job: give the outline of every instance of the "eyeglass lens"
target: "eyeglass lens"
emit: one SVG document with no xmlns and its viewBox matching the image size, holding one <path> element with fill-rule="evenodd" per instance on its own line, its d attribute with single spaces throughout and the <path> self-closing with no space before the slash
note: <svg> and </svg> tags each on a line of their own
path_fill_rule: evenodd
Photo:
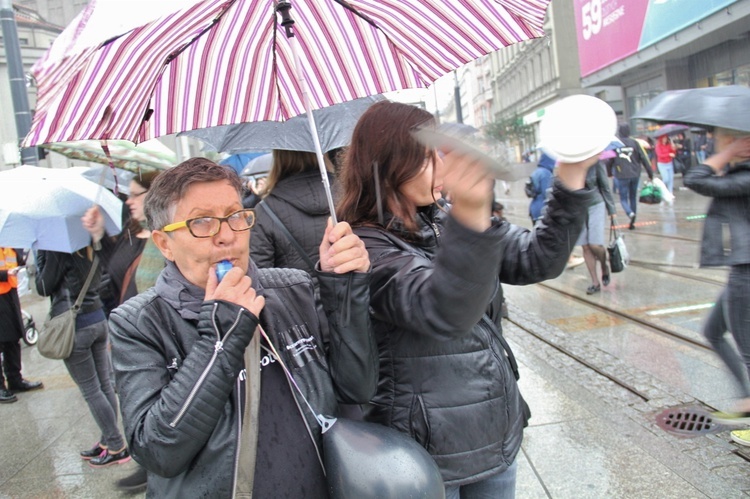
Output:
<svg viewBox="0 0 750 499">
<path fill-rule="evenodd" d="M 255 219 L 253 210 L 241 210 L 226 217 L 203 217 L 190 220 L 187 224 L 190 231 L 195 237 L 209 237 L 218 233 L 222 222 L 226 221 L 232 231 L 244 231 L 249 229 L 253 226 Z"/>
</svg>

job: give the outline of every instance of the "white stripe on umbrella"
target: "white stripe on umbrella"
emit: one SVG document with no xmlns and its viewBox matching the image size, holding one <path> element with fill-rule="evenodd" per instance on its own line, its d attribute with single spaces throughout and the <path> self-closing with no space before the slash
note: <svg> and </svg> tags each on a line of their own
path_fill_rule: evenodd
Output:
<svg viewBox="0 0 750 499">
<path fill-rule="evenodd" d="M 46 60 L 34 71 L 39 87 L 39 100 L 32 129 L 24 142 L 24 146 L 80 139 L 127 139 L 135 142 L 188 130 L 232 123 L 286 119 L 305 112 L 291 48 L 276 20 L 273 0 L 204 0 L 127 33 L 98 48 L 90 48 L 59 61 Z M 352 0 L 293 0 L 292 14 L 313 109 L 317 109 L 364 96 L 408 88 L 425 87 L 450 70 L 511 43 L 544 35 L 542 29 L 547 0 Z M 143 121 L 147 110 L 154 109 L 150 119 Z"/>
</svg>

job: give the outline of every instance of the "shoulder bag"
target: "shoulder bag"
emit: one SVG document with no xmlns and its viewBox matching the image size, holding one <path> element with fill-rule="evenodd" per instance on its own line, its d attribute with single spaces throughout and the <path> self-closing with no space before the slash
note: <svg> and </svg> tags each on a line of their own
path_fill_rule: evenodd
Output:
<svg viewBox="0 0 750 499">
<path fill-rule="evenodd" d="M 610 241 L 607 248 L 609 256 L 611 272 L 615 273 L 623 271 L 627 265 L 629 258 L 622 234 L 615 228 L 613 220 L 610 227 Z"/>
<path fill-rule="evenodd" d="M 48 317 L 39 331 L 39 337 L 37 345 L 37 349 L 42 356 L 51 359 L 65 359 L 69 357 L 73 349 L 75 336 L 75 321 L 86 293 L 93 278 L 98 262 L 98 256 L 95 256 L 90 271 L 73 307 L 63 313 L 53 317 Z"/>
</svg>

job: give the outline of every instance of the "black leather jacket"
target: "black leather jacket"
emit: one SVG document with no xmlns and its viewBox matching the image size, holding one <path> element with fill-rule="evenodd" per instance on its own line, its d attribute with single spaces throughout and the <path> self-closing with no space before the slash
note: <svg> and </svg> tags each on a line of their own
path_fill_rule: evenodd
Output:
<svg viewBox="0 0 750 499">
<path fill-rule="evenodd" d="M 232 497 L 236 486 L 241 421 L 243 417 L 239 402 L 245 377 L 250 383 L 256 370 L 245 371 L 243 356 L 259 320 L 245 309 L 223 301 L 203 302 L 198 321 L 185 319 L 152 288 L 130 300 L 111 313 L 110 320 L 113 358 L 126 438 L 133 457 L 149 471 L 148 495 L 152 497 Z M 364 403 L 374 394 L 377 381 L 377 355 L 367 313 L 369 274 L 320 274 L 321 293 L 332 334 L 327 356 L 322 353 L 311 281 L 308 274 L 300 270 L 262 269 L 251 275 L 254 286 L 267 300 L 259 321 L 282 356 L 311 405 L 324 414 L 335 415 L 338 400 L 349 403 Z M 295 392 L 314 444 L 319 448 L 320 430 L 315 419 Z M 314 346 L 303 356 L 292 357 L 287 346 L 303 338 Z M 310 332 L 308 339 L 295 336 L 300 328 Z"/>
<path fill-rule="evenodd" d="M 495 221 L 487 231 L 480 233 L 467 229 L 436 206 L 418 214 L 419 232 L 414 238 L 395 228 L 358 227 L 354 229 L 366 245 L 372 262 L 371 311 L 380 354 L 380 377 L 378 391 L 366 418 L 407 433 L 427 449 L 439 465 L 445 484 L 456 485 L 477 481 L 504 470 L 513 462 L 521 445 L 522 431 L 529 416 L 528 409 L 519 392 L 512 354 L 501 334 L 501 307 L 500 282 L 518 285 L 534 283 L 558 276 L 564 269 L 569 255 L 578 237 L 592 193 L 588 190 L 566 191 L 555 178 L 544 216 L 532 231 L 501 221 Z"/>
<path fill-rule="evenodd" d="M 37 273 L 35 279 L 36 290 L 41 296 L 51 296 L 50 315 L 54 317 L 70 309 L 75 302 L 85 282 L 93 262 L 86 255 L 86 248 L 72 254 L 45 250 L 38 250 L 36 257 Z M 85 296 L 79 314 L 85 314 L 102 309 L 102 303 L 98 291 L 102 265 L 100 261 Z"/>
<path fill-rule="evenodd" d="M 718 176 L 708 165 L 698 165 L 685 172 L 684 185 L 702 195 L 712 197 L 705 220 L 702 240 L 700 266 L 717 266 L 750 264 L 750 163 L 745 163 L 728 170 L 725 175 Z M 729 232 L 724 234 L 725 226 Z M 727 235 L 731 240 L 725 240 Z"/>
</svg>

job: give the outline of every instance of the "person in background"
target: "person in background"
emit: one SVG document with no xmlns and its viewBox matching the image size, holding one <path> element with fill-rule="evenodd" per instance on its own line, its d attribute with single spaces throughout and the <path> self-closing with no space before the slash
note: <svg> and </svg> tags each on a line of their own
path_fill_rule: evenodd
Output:
<svg viewBox="0 0 750 499">
<path fill-rule="evenodd" d="M 114 238 L 105 237 L 104 218 L 97 207 L 90 208 L 82 219 L 84 226 L 91 234 L 94 242 L 102 241 L 101 257 L 109 276 L 110 295 L 117 298 L 106 312 L 107 318 L 112 310 L 134 296 L 155 285 L 156 279 L 165 265 L 164 257 L 154 244 L 147 226 L 144 210 L 144 200 L 153 182 L 162 171 L 157 171 L 139 173 L 130 181 L 128 198 L 125 203 L 130 213 L 129 222 L 124 231 Z M 135 472 L 117 481 L 117 488 L 128 491 L 134 491 L 146 488 L 147 476 L 146 470 L 139 466 Z"/>
<path fill-rule="evenodd" d="M 669 192 L 673 194 L 674 178 L 674 166 L 673 161 L 676 156 L 676 150 L 668 135 L 662 135 L 656 138 L 655 152 L 658 170 L 663 181 Z"/>
<path fill-rule="evenodd" d="M 529 214 L 533 224 L 537 223 L 541 218 L 548 190 L 552 186 L 553 173 L 555 166 L 555 160 L 550 156 L 542 152 L 536 168 L 530 177 L 532 182 L 535 194 L 530 203 L 529 208 Z"/>
<path fill-rule="evenodd" d="M 607 251 L 605 247 L 605 231 L 607 218 L 605 212 L 611 217 L 611 223 L 615 225 L 614 216 L 616 212 L 615 203 L 610 190 L 604 165 L 599 161 L 588 170 L 586 178 L 586 187 L 595 192 L 596 201 L 589 206 L 583 229 L 576 243 L 582 247 L 584 259 L 591 278 L 591 284 L 585 292 L 589 295 L 601 292 L 601 285 L 607 286 L 610 282 L 610 271 L 607 261 Z M 601 282 L 600 282 L 597 270 L 597 261 L 601 269 Z"/>
<path fill-rule="evenodd" d="M 335 415 L 339 400 L 354 404 L 367 402 L 374 393 L 377 380 L 377 355 L 368 315 L 369 258 L 363 245 L 346 223 L 329 226 L 321 237 L 318 259 L 320 289 L 331 336 L 330 349 L 324 349 L 310 274 L 296 269 L 257 269 L 250 256 L 251 230 L 255 222 L 254 211 L 242 208 L 240 180 L 234 171 L 204 158 L 191 158 L 158 176 L 145 199 L 145 214 L 155 243 L 168 262 L 154 286 L 114 310 L 110 317 L 113 342 L 112 351 L 125 431 L 135 459 L 148 470 L 148 497 L 327 497 L 327 488 L 321 454 L 321 428 L 309 405 L 319 413 Z M 219 282 L 216 265 L 225 259 L 233 265 Z M 291 383 L 280 361 L 294 373 Z"/>
<path fill-rule="evenodd" d="M 118 405 L 111 379 L 112 370 L 108 348 L 108 330 L 105 312 L 97 290 L 101 268 L 98 261 L 93 277 L 85 294 L 80 310 L 75 319 L 75 337 L 72 354 L 63 361 L 71 377 L 79 388 L 101 433 L 99 440 L 91 449 L 80 452 L 82 458 L 95 468 L 128 462 L 131 458 L 122 435 L 117 425 Z M 36 255 L 37 273 L 35 277 L 36 288 L 39 295 L 51 297 L 50 316 L 54 317 L 70 309 L 79 295 L 93 265 L 95 249 L 90 245 L 71 254 L 45 250 L 39 250 Z"/>
<path fill-rule="evenodd" d="M 634 231 L 637 209 L 637 201 L 641 171 L 641 166 L 645 170 L 650 180 L 653 180 L 653 172 L 648 158 L 636 140 L 630 137 L 630 126 L 626 123 L 621 123 L 618 128 L 618 137 L 624 146 L 615 149 L 615 157 L 607 160 L 607 169 L 617 181 L 621 204 L 624 211 L 630 220 L 629 229 Z M 611 198 L 611 194 L 607 188 L 608 194 Z M 610 215 L 615 214 L 610 211 Z"/>
<path fill-rule="evenodd" d="M 703 328 L 704 336 L 732 374 L 741 398 L 732 412 L 714 412 L 711 418 L 718 423 L 731 425 L 750 424 L 750 299 L 750 193 L 750 133 L 716 127 L 714 134 L 716 153 L 703 163 L 689 170 L 685 176 L 685 185 L 695 192 L 712 198 L 705 220 L 701 248 L 700 267 L 730 266 L 728 282 L 705 321 Z M 732 439 L 742 445 L 750 446 L 750 430 L 734 430 L 731 434 Z M 725 248 L 724 234 L 726 225 L 731 236 L 729 248 Z M 728 332 L 732 335 L 734 342 L 727 341 Z"/>
<path fill-rule="evenodd" d="M 82 219 L 84 227 L 91 233 L 93 242 L 101 241 L 102 249 L 100 256 L 110 278 L 110 294 L 116 298 L 112 307 L 106 311 L 108 317 L 111 310 L 130 298 L 154 285 L 158 275 L 164 267 L 165 260 L 151 239 L 151 231 L 146 227 L 143 209 L 144 199 L 153 181 L 162 172 L 157 170 L 136 175 L 131 181 L 129 187 L 129 194 L 125 202 L 130 214 L 128 223 L 122 233 L 114 237 L 105 237 L 104 228 L 104 218 L 97 207 L 90 208 Z"/>
<path fill-rule="evenodd" d="M 597 158 L 577 164 L 559 163 L 542 220 L 532 231 L 490 217 L 493 179 L 480 162 L 455 152 L 433 150 L 417 142 L 410 133 L 416 126 L 435 126 L 435 117 L 422 108 L 384 100 L 374 104 L 358 119 L 339 180 L 338 219 L 349 222 L 366 246 L 371 258 L 370 312 L 380 352 L 380 377 L 377 394 L 367 407 L 366 419 L 401 431 L 426 448 L 441 469 L 447 498 L 470 497 L 510 498 L 515 494 L 517 457 L 529 412 L 517 385 L 518 370 L 512 352 L 502 336 L 500 283 L 529 284 L 560 275 L 581 228 L 590 194 L 584 189 L 586 170 Z M 440 193 L 449 191 L 452 204 L 443 206 Z"/>
<path fill-rule="evenodd" d="M 314 268 L 310 268 L 310 262 L 316 261 L 321 237 L 325 231 L 330 211 L 317 160 L 316 154 L 312 152 L 281 150 L 273 150 L 273 165 L 268 177 L 262 203 L 256 206 L 256 221 L 250 244 L 254 262 L 260 268 L 295 268 L 304 270 L 314 276 Z M 324 159 L 328 171 L 333 172 L 333 165 L 325 155 Z M 290 237 L 304 250 L 303 255 Z M 334 180 L 329 172 L 329 183 Z M 276 219 L 272 217 L 271 213 L 275 214 Z"/>
<path fill-rule="evenodd" d="M 255 207 L 262 199 L 262 196 L 266 188 L 267 180 L 267 172 L 262 173 L 245 177 L 246 181 L 244 186 L 245 194 L 242 199 L 243 207 L 250 209 Z"/>
<path fill-rule="evenodd" d="M 29 391 L 43 388 L 43 383 L 39 381 L 31 381 L 24 379 L 21 372 L 22 368 L 20 340 L 24 333 L 24 328 L 20 301 L 17 289 L 18 285 L 17 274 L 20 269 L 25 263 L 23 250 L 18 249 L 0 247 L 0 353 L 2 357 L 0 364 L 0 403 L 12 403 L 17 401 L 16 393 Z"/>
</svg>

